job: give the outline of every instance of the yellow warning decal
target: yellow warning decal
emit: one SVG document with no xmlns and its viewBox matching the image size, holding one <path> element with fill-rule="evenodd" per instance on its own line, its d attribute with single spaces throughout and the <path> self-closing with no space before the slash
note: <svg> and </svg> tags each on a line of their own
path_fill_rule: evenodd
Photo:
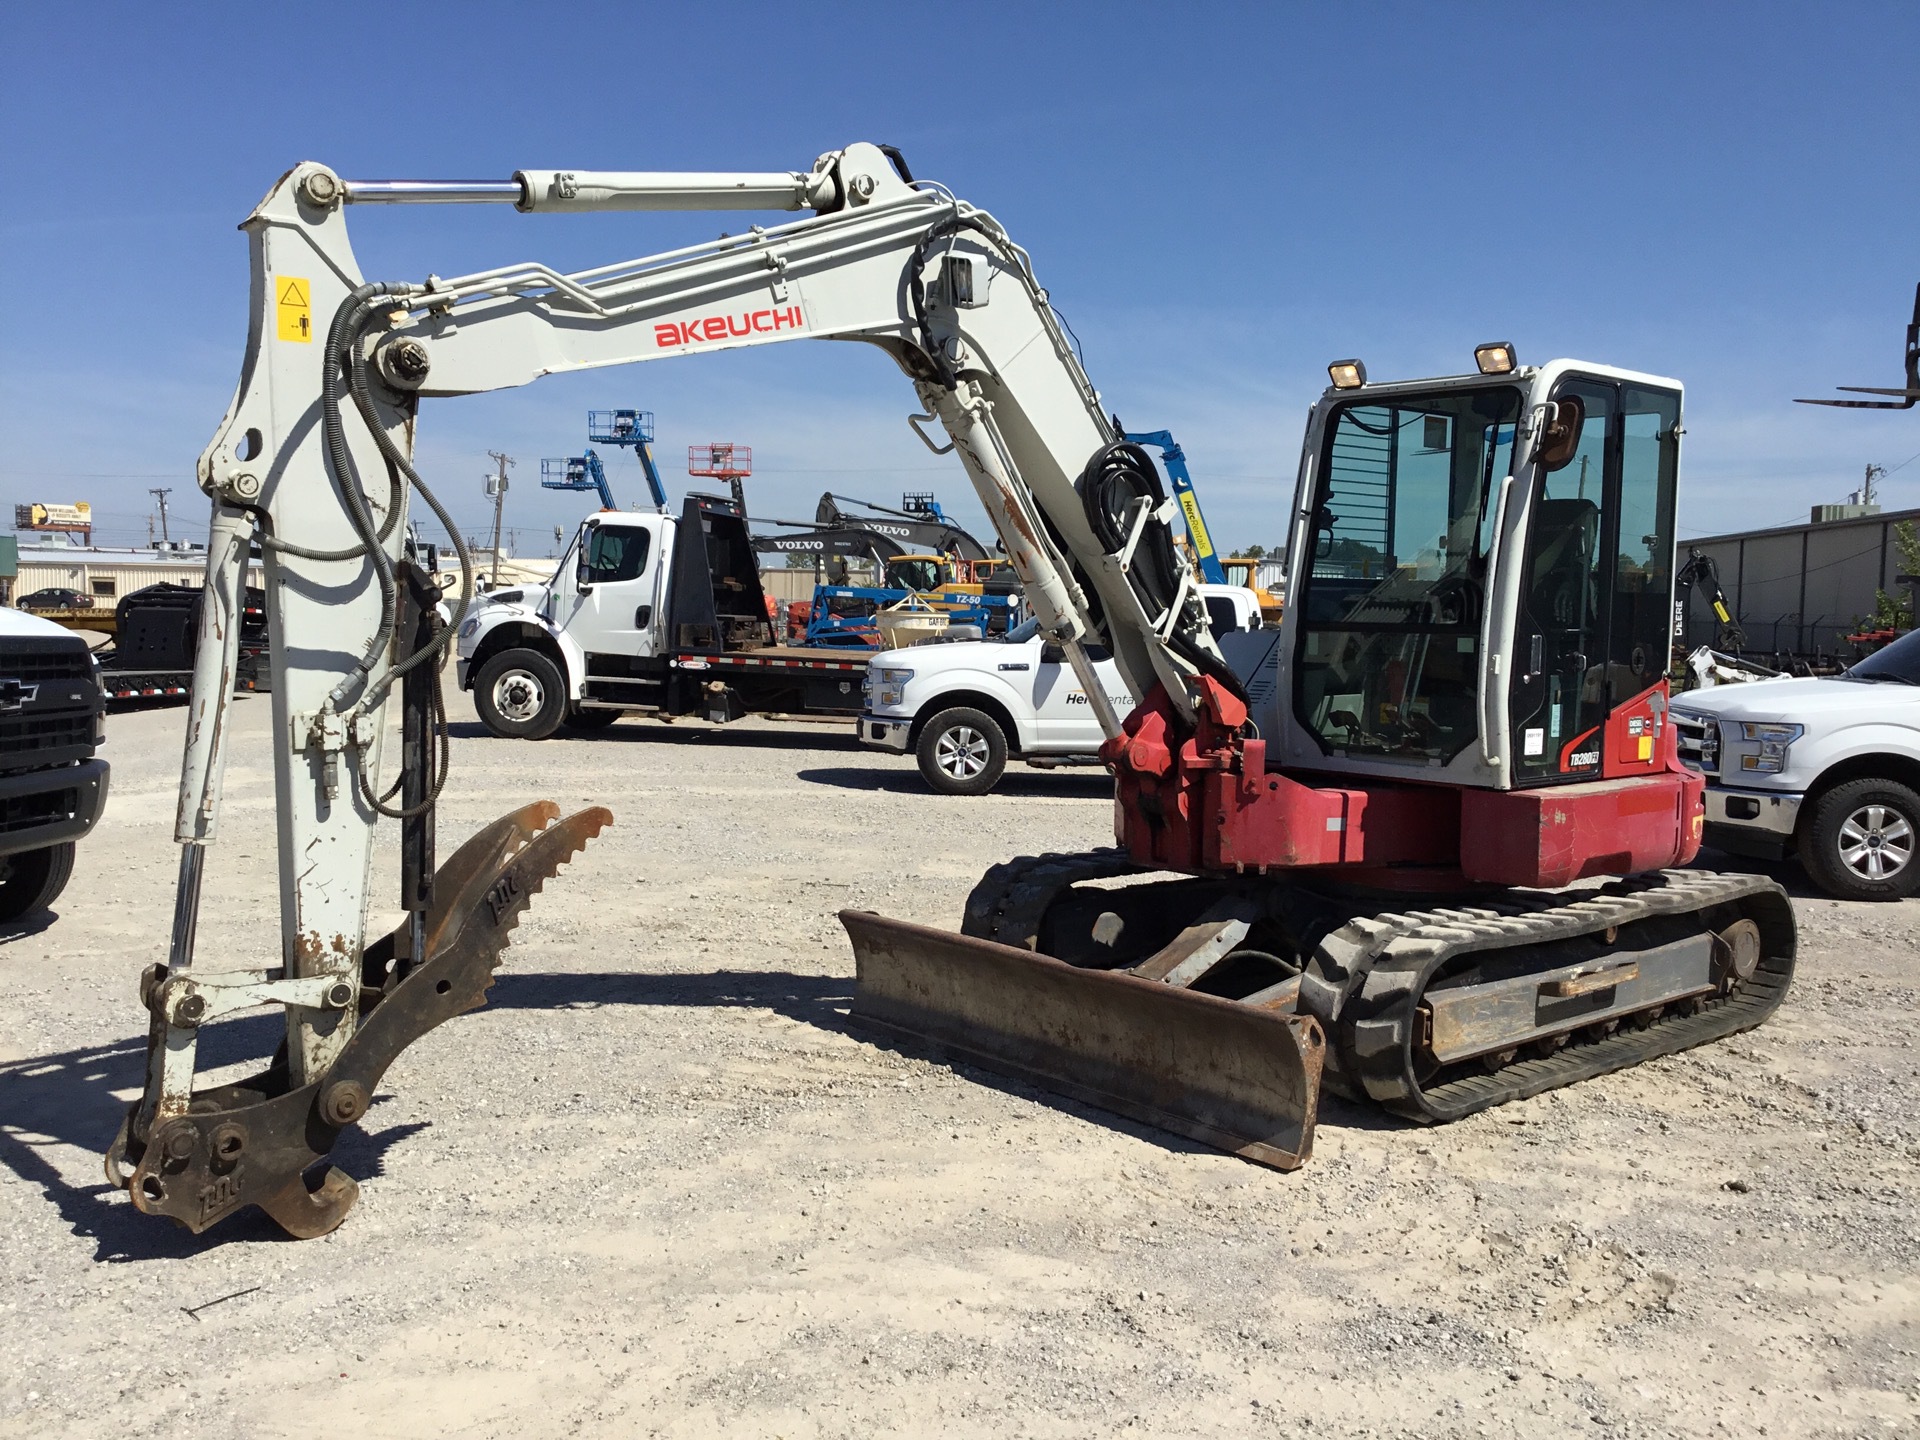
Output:
<svg viewBox="0 0 1920 1440">
<path fill-rule="evenodd" d="M 303 278 L 280 276 L 275 278 L 277 327 L 278 338 L 285 341 L 310 342 L 312 338 L 312 325 L 309 281 Z"/>
</svg>

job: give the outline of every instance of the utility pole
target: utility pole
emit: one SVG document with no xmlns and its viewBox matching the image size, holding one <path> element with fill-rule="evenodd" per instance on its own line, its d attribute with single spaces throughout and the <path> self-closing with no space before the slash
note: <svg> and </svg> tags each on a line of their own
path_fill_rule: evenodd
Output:
<svg viewBox="0 0 1920 1440">
<path fill-rule="evenodd" d="M 485 477 L 485 494 L 494 501 L 493 540 L 492 546 L 493 560 L 490 588 L 498 588 L 499 582 L 501 532 L 503 504 L 508 488 L 507 467 L 515 463 L 513 458 L 500 452 L 488 451 L 489 456 L 496 462 L 496 474 Z"/>
<path fill-rule="evenodd" d="M 168 527 L 168 516 L 167 497 L 171 492 L 171 487 L 151 487 L 149 493 L 155 496 L 158 502 L 162 539 L 163 544 L 170 545 L 170 535 Z"/>
<path fill-rule="evenodd" d="M 1874 486 L 1876 481 L 1887 474 L 1885 467 L 1870 463 L 1865 466 L 1865 475 L 1859 504 L 1872 506 L 1876 501 Z"/>
</svg>

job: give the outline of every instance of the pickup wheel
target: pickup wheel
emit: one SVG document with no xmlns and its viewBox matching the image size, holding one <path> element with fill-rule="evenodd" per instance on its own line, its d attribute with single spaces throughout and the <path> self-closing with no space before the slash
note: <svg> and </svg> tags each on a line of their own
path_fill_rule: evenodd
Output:
<svg viewBox="0 0 1920 1440">
<path fill-rule="evenodd" d="M 1862 900 L 1890 900 L 1903 898 L 1920 888 L 1920 859 L 1915 856 L 1920 840 L 1920 793 L 1899 782 L 1867 778 L 1836 785 L 1816 802 L 1798 851 L 1806 870 L 1820 888 L 1839 898 Z"/>
<path fill-rule="evenodd" d="M 38 850 L 21 853 L 0 860 L 0 923 L 13 923 L 49 906 L 57 899 L 71 877 L 76 853 L 76 842 L 69 841 Z"/>
<path fill-rule="evenodd" d="M 552 735 L 565 718 L 567 709 L 566 685 L 556 664 L 544 654 L 532 649 L 511 649 L 494 656 L 482 668 L 473 687 L 476 708 L 484 724 L 493 734 L 506 738 L 545 739 Z"/>
<path fill-rule="evenodd" d="M 931 788 L 943 794 L 978 795 L 991 791 L 1004 771 L 1008 750 L 1006 738 L 999 724 L 989 715 L 970 707 L 956 707 L 937 712 L 923 727 L 916 747 L 920 773 Z"/>
</svg>

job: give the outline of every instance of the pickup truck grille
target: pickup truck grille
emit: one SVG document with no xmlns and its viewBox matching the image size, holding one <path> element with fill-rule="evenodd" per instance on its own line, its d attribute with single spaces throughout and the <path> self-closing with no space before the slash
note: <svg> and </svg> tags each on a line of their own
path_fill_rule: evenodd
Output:
<svg viewBox="0 0 1920 1440">
<path fill-rule="evenodd" d="M 84 645 L 65 640 L 52 642 L 57 648 L 28 648 L 30 641 L 14 640 L 6 646 L 6 653 L 0 657 L 0 682 L 15 680 L 28 685 L 54 680 L 92 679 L 92 659 Z"/>
<path fill-rule="evenodd" d="M 91 709 L 44 715 L 0 717 L 0 767 L 10 771 L 30 769 L 43 764 L 71 763 L 78 751 L 82 756 L 92 752 L 95 720 Z"/>
<path fill-rule="evenodd" d="M 1710 777 L 1718 776 L 1719 770 L 1719 729 L 1716 721 L 1675 711 L 1670 714 L 1676 729 L 1678 757 L 1683 764 Z"/>
</svg>

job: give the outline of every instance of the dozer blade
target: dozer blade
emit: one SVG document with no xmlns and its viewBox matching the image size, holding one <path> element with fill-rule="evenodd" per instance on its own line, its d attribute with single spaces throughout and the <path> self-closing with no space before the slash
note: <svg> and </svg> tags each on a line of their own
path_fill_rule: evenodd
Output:
<svg viewBox="0 0 1920 1440">
<path fill-rule="evenodd" d="M 858 983 L 852 1011 L 857 1020 L 931 1044 L 952 1057 L 1283 1170 L 1297 1168 L 1310 1156 L 1325 1049 L 1322 1031 L 1311 1016 L 1278 1013 L 1119 972 L 1078 968 L 1029 951 L 847 909 L 839 914 L 855 949 Z"/>
<path fill-rule="evenodd" d="M 290 1090 L 283 1062 L 244 1082 L 195 1092 L 186 1114 L 172 1117 L 145 1139 L 133 1135 L 134 1106 L 107 1156 L 107 1173 L 144 1213 L 169 1216 L 197 1234 L 249 1204 L 258 1205 L 296 1239 L 329 1233 L 343 1221 L 358 1197 L 357 1182 L 331 1165 L 320 1173 L 341 1132 L 364 1116 L 383 1073 L 405 1047 L 453 1016 L 483 1005 L 496 966 L 533 894 L 612 819 L 609 811 L 595 806 L 553 824 L 559 807 L 538 801 L 485 826 L 438 869 L 427 927 L 427 959 L 377 995 L 363 991 L 364 1018 L 325 1076 Z"/>
</svg>

